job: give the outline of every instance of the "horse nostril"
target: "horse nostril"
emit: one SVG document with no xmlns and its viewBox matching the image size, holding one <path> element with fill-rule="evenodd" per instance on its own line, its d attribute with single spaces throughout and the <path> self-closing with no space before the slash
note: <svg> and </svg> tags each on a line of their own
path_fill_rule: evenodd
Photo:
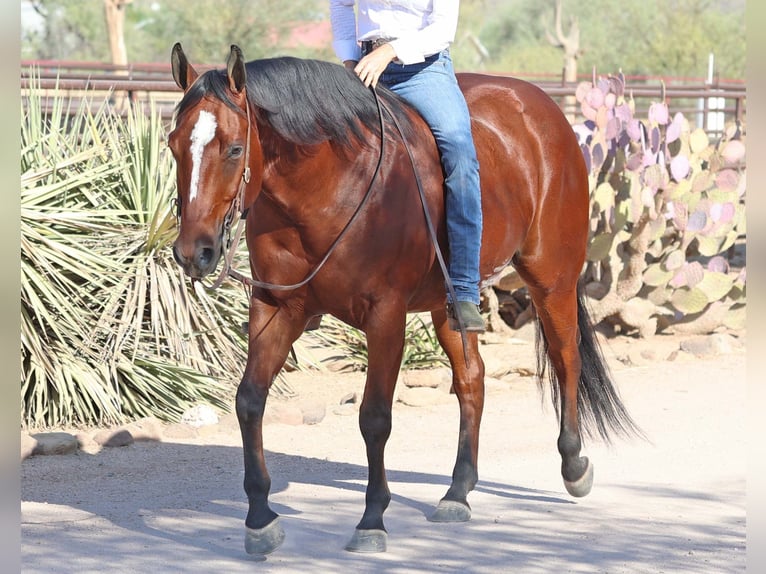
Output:
<svg viewBox="0 0 766 574">
<path fill-rule="evenodd" d="M 175 244 L 172 249 L 173 257 L 177 264 L 183 266 L 184 262 L 184 261 L 178 250 L 178 248 Z"/>
<path fill-rule="evenodd" d="M 200 268 L 204 268 L 210 265 L 213 260 L 214 256 L 214 250 L 209 247 L 203 247 L 198 252 L 198 264 Z"/>
</svg>

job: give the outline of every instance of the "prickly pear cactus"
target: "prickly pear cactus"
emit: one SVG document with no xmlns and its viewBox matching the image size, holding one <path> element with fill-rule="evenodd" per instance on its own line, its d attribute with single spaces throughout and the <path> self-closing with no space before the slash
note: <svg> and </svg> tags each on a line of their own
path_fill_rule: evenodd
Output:
<svg viewBox="0 0 766 574">
<path fill-rule="evenodd" d="M 574 126 L 590 173 L 591 195 L 591 237 L 585 274 L 586 290 L 596 323 L 604 319 L 623 329 L 636 329 L 642 337 L 667 328 L 688 332 L 710 332 L 723 325 L 733 328 L 744 327 L 746 271 L 730 264 L 735 244 L 745 238 L 745 147 L 741 126 L 729 125 L 720 141 L 711 141 L 702 129 L 693 127 L 681 113 L 671 114 L 665 102 L 651 104 L 647 119 L 636 119 L 634 101 L 627 95 L 622 74 L 579 84 L 576 95 L 586 122 Z"/>
</svg>

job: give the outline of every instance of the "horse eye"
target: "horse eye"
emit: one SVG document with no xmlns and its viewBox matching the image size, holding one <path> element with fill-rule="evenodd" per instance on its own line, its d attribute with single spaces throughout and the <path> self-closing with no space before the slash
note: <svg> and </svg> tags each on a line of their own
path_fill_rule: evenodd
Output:
<svg viewBox="0 0 766 574">
<path fill-rule="evenodd" d="M 243 146 L 239 145 L 232 145 L 229 151 L 229 155 L 230 157 L 235 159 L 241 157 L 243 152 Z"/>
</svg>

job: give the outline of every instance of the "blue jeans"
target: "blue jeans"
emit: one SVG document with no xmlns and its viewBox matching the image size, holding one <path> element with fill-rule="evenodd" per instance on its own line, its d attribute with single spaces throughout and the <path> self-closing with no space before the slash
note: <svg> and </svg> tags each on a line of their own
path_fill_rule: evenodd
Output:
<svg viewBox="0 0 766 574">
<path fill-rule="evenodd" d="M 427 58 L 423 63 L 404 65 L 393 62 L 386 68 L 379 81 L 404 99 L 420 113 L 432 131 L 440 154 L 445 177 L 447 230 L 449 249 L 448 270 L 458 301 L 469 301 L 479 305 L 479 264 L 482 229 L 482 220 L 479 167 L 471 131 L 470 117 L 465 99 L 457 84 L 449 51 L 444 51 Z"/>
</svg>

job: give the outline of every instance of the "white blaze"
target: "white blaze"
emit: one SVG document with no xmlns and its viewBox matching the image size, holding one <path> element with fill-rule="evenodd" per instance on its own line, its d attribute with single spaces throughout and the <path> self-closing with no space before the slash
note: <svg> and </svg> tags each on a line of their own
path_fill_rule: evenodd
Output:
<svg viewBox="0 0 766 574">
<path fill-rule="evenodd" d="M 217 123 L 214 115 L 204 110 L 200 113 L 197 121 L 190 136 L 191 144 L 190 150 L 192 157 L 192 170 L 189 200 L 190 202 L 194 200 L 198 191 L 200 171 L 203 152 L 205 147 L 214 138 Z"/>
</svg>

